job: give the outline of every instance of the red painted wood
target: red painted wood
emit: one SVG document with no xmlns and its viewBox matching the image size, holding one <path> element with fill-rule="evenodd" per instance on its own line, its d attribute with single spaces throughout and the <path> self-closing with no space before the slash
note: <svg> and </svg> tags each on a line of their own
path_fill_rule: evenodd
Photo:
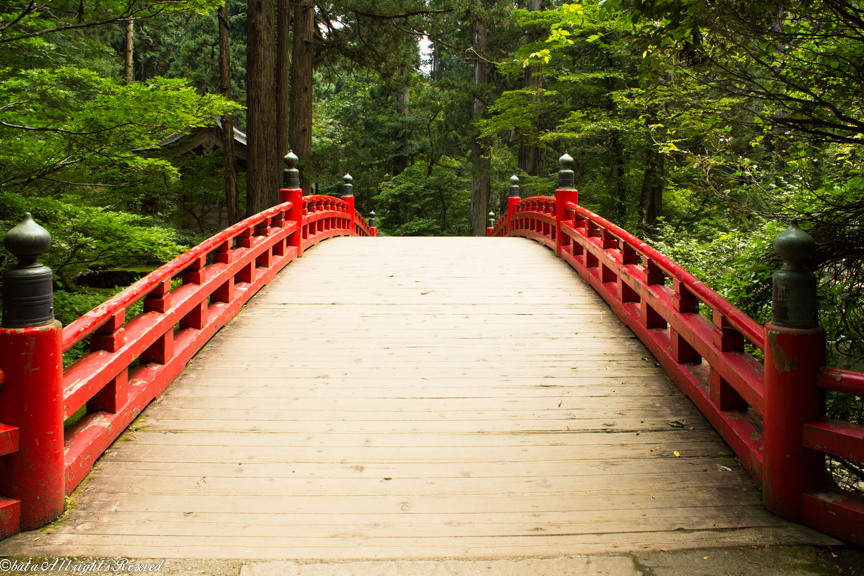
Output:
<svg viewBox="0 0 864 576">
<path fill-rule="evenodd" d="M 0 539 L 8 537 L 20 531 L 20 502 L 17 500 L 0 497 Z"/>
<path fill-rule="evenodd" d="M 141 299 L 163 280 L 172 278 L 187 267 L 195 258 L 213 251 L 228 239 L 237 236 L 238 232 L 248 227 L 258 219 L 291 209 L 291 205 L 281 204 L 234 225 L 202 243 L 143 278 L 108 301 L 88 312 L 68 326 L 63 329 L 63 352 L 67 351 L 73 346 L 94 332 L 116 312 L 124 310 Z"/>
<path fill-rule="evenodd" d="M 860 396 L 864 396 L 864 373 L 826 367 L 821 370 L 818 380 L 818 385 L 825 389 Z"/>
<path fill-rule="evenodd" d="M 853 460 L 864 462 L 864 426 L 852 424 L 846 422 L 823 418 L 804 425 L 802 445 L 807 448 Z"/>
<path fill-rule="evenodd" d="M 108 414 L 101 412 L 90 414 L 66 431 L 66 481 L 67 491 L 71 492 L 90 470 L 95 460 L 151 401 L 163 391 L 183 369 L 185 365 L 216 332 L 229 321 L 256 292 L 273 278 L 280 269 L 296 258 L 298 252 L 292 248 L 289 253 L 282 257 L 270 268 L 258 271 L 252 283 L 242 284 L 235 289 L 235 298 L 229 303 L 211 302 L 208 311 L 208 320 L 205 328 L 198 330 L 190 328 L 178 332 L 174 342 L 174 354 L 167 364 L 146 364 L 135 369 L 129 376 L 129 400 L 117 414 Z M 175 309 L 167 314 L 165 318 L 155 322 L 151 315 L 138 316 L 139 324 L 136 328 L 141 334 L 161 330 L 166 325 L 174 326 L 174 319 L 183 311 Z M 118 356 L 114 363 L 128 365 L 129 360 L 121 356 L 135 358 L 136 345 L 131 342 Z M 112 366 L 111 358 L 99 357 L 98 361 L 105 367 Z M 234 266 L 242 264 L 240 259 Z M 128 332 L 134 330 L 127 325 Z"/>
<path fill-rule="evenodd" d="M 18 451 L 19 441 L 19 429 L 16 427 L 3 424 L 0 424 L 0 456 L 16 452 Z"/>
<path fill-rule="evenodd" d="M 769 323 L 765 328 L 765 407 L 763 413 L 764 425 L 763 430 L 765 450 L 765 475 L 763 483 L 763 502 L 768 510 L 782 517 L 798 521 L 802 518 L 802 494 L 812 491 L 823 483 L 825 474 L 824 455 L 816 451 L 802 448 L 802 432 L 804 424 L 821 417 L 824 404 L 824 391 L 816 385 L 816 377 L 825 360 L 825 333 L 823 329 L 804 330 L 780 327 Z"/>
<path fill-rule="evenodd" d="M 128 369 L 123 369 L 119 374 L 112 379 L 98 392 L 86 402 L 87 412 L 103 412 L 116 413 L 125 405 L 128 400 Z"/>
<path fill-rule="evenodd" d="M 645 285 L 642 280 L 646 275 L 645 270 L 636 264 L 619 267 L 619 275 L 640 297 L 640 319 L 642 309 L 649 309 L 649 313 L 640 324 L 644 326 L 647 321 L 650 328 L 663 328 L 667 322 L 678 334 L 683 335 L 689 345 L 727 380 L 748 402 L 761 415 L 763 402 L 763 370 L 761 364 L 747 354 L 732 352 L 724 353 L 713 346 L 714 325 L 700 314 L 676 312 L 675 307 L 674 291 L 662 284 Z M 615 256 L 600 248 L 596 237 L 587 238 L 581 233 L 584 229 L 576 230 L 565 225 L 564 232 L 579 241 L 586 251 L 587 269 L 592 270 L 591 261 L 598 262 L 604 259 L 611 267 L 615 261 Z M 581 258 L 570 262 L 574 266 L 586 267 Z"/>
<path fill-rule="evenodd" d="M 711 367 L 709 376 L 711 400 L 719 411 L 738 411 L 744 413 L 748 410 L 748 403 L 723 376 L 716 368 Z"/>
<path fill-rule="evenodd" d="M 738 412 L 722 412 L 715 407 L 710 397 L 709 373 L 703 365 L 681 364 L 674 361 L 671 354 L 671 343 L 666 330 L 646 328 L 641 322 L 639 306 L 634 303 L 622 303 L 600 283 L 596 269 L 586 268 L 578 258 L 565 253 L 564 259 L 605 299 L 612 309 L 634 332 L 657 358 L 665 370 L 683 393 L 689 397 L 699 408 L 739 457 L 742 465 L 749 473 L 757 479 L 761 477 L 762 463 L 762 443 L 761 434 L 745 416 Z M 667 297 L 669 311 L 671 309 L 671 295 Z M 656 287 L 668 290 L 664 287 Z"/>
<path fill-rule="evenodd" d="M 151 400 L 160 394 L 183 369 L 186 363 L 262 286 L 274 278 L 277 272 L 315 243 L 336 235 L 373 235 L 377 233 L 346 201 L 325 196 L 303 198 L 301 190 L 280 190 L 283 203 L 232 226 L 175 259 L 61 330 L 59 325 L 14 331 L 0 330 L 0 368 L 14 381 L 28 384 L 0 387 L 0 421 L 0 453 L 7 473 L 0 474 L 0 493 L 18 500 L 0 498 L 0 534 L 5 535 L 44 524 L 62 512 L 63 496 L 71 492 L 91 469 L 94 462 Z M 88 337 L 91 350 L 62 373 L 62 353 Z M 86 404 L 88 413 L 76 424 L 63 431 L 63 420 Z M 145 312 L 127 321 L 126 310 L 142 298 Z M 52 334 L 54 350 L 49 353 L 43 341 L 48 333 Z M 140 365 L 130 372 L 129 364 L 140 358 Z M 173 288 L 172 279 L 182 279 L 182 285 Z M 17 407 L 28 406 L 30 410 L 23 414 Z M 21 360 L 29 353 L 32 360 Z"/>
<path fill-rule="evenodd" d="M 578 191 L 575 189 L 557 189 L 555 193 L 555 229 L 556 233 L 553 238 L 556 243 L 556 254 L 561 255 L 562 247 L 562 239 L 564 236 L 561 232 L 561 227 L 563 223 L 570 220 L 569 213 L 567 207 L 567 203 L 578 203 Z"/>
<path fill-rule="evenodd" d="M 755 346 L 760 349 L 764 349 L 763 342 L 764 338 L 763 327 L 747 316 L 709 288 L 691 274 L 636 237 L 610 222 L 578 205 L 571 205 L 575 213 L 583 217 L 596 225 L 605 229 L 616 237 L 631 245 L 637 252 L 651 260 L 658 269 L 668 276 L 677 279 L 701 301 L 712 309 L 724 314 L 728 319 L 731 326 L 738 330 Z"/>
<path fill-rule="evenodd" d="M 63 393 L 62 362 L 62 328 L 59 322 L 55 321 L 45 326 L 18 329 L 0 328 L 0 367 L 8 380 L 0 393 L 0 422 L 18 429 L 18 450 L 3 456 L 2 471 L 0 475 L 0 493 L 6 498 L 20 501 L 20 528 L 26 530 L 37 528 L 57 518 L 63 511 L 65 500 L 63 476 Z"/>
<path fill-rule="evenodd" d="M 860 460 L 864 459 L 864 427 L 818 418 L 822 403 L 819 387 L 864 396 L 864 374 L 822 367 L 824 343 L 810 336 L 766 330 L 663 255 L 620 228 L 572 202 L 567 202 L 564 219 L 556 219 L 561 238 L 557 241 L 544 218 L 552 202 L 548 196 L 522 199 L 492 229 L 491 236 L 526 236 L 553 248 L 606 300 L 614 311 L 645 343 L 680 389 L 691 398 L 735 451 L 750 474 L 765 485 L 766 505 L 784 517 L 800 519 L 819 529 L 860 544 L 864 515 L 864 498 L 839 491 L 815 493 L 824 476 L 823 452 Z M 766 352 L 767 368 L 744 351 L 746 342 Z M 765 443 L 752 415 L 762 415 L 766 432 Z M 713 314 L 712 323 L 698 312 L 701 301 Z M 665 277 L 672 277 L 674 289 L 664 286 Z"/>
<path fill-rule="evenodd" d="M 864 496 L 843 491 L 829 486 L 803 495 L 803 523 L 827 533 L 859 545 L 864 545 Z"/>
</svg>

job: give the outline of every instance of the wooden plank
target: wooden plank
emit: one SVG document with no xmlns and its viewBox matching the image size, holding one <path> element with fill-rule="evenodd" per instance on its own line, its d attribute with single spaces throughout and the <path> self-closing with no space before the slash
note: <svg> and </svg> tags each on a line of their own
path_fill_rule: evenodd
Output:
<svg viewBox="0 0 864 576">
<path fill-rule="evenodd" d="M 166 452 L 186 448 L 240 448 L 245 447 L 268 450 L 274 448 L 295 450 L 297 457 L 303 448 L 323 448 L 357 449 L 365 455 L 371 448 L 382 449 L 410 450 L 423 448 L 423 457 L 436 458 L 430 450 L 460 448 L 530 448 L 534 456 L 543 457 L 535 451 L 553 447 L 562 447 L 573 453 L 579 447 L 619 446 L 623 443 L 648 451 L 656 445 L 697 445 L 713 451 L 722 451 L 725 445 L 705 429 L 698 430 L 668 428 L 663 430 L 646 430 L 636 437 L 632 432 L 575 431 L 556 433 L 541 431 L 520 432 L 510 431 L 497 433 L 481 432 L 443 435 L 426 433 L 354 434 L 348 433 L 300 434 L 293 432 L 245 433 L 215 431 L 199 432 L 138 432 L 136 438 L 156 449 L 162 448 Z M 124 445 L 116 448 L 113 454 L 116 458 L 125 453 L 135 454 Z"/>
<path fill-rule="evenodd" d="M 196 537 L 191 545 L 182 543 L 173 535 L 131 538 L 127 536 L 121 539 L 111 535 L 59 534 L 50 539 L 44 538 L 28 546 L 16 546 L 17 541 L 8 546 L 9 554 L 57 556 L 74 549 L 76 555 L 101 557 L 168 558 L 259 559 L 340 560 L 363 558 L 388 559 L 451 558 L 501 558 L 558 556 L 572 553 L 591 554 L 662 548 L 669 550 L 712 547 L 732 547 L 756 543 L 763 546 L 805 541 L 817 544 L 836 545 L 837 541 L 801 527 L 788 525 L 780 527 L 761 527 L 726 531 L 720 530 L 637 532 L 616 533 L 610 536 L 600 534 L 553 536 L 440 538 L 385 538 L 367 539 L 355 537 L 349 532 L 336 539 L 234 537 Z"/>
<path fill-rule="evenodd" d="M 551 466 L 546 463 L 510 461 L 488 463 L 462 462 L 406 463 L 371 463 L 365 466 L 345 463 L 323 461 L 314 463 L 284 462 L 218 463 L 141 461 L 135 464 L 133 472 L 125 461 L 117 459 L 103 459 L 97 467 L 109 476 L 173 476 L 198 478 L 202 475 L 207 477 L 284 478 L 356 478 L 366 476 L 379 478 L 389 477 L 434 479 L 439 478 L 544 478 L 575 477 L 608 473 L 623 476 L 662 473 L 672 475 L 687 474 L 699 471 L 737 475 L 733 459 L 699 458 L 668 458 L 660 468 L 655 460 L 616 460 L 610 459 L 585 461 L 555 462 Z"/>
</svg>

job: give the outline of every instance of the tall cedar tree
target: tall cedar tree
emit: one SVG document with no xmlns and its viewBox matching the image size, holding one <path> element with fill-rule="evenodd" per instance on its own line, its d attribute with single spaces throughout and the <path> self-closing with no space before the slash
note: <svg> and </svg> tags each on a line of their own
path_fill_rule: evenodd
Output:
<svg viewBox="0 0 864 576">
<path fill-rule="evenodd" d="M 291 24 L 292 11 L 290 0 L 277 0 L 277 70 L 276 74 L 277 140 L 277 155 L 282 158 L 290 150 L 289 132 L 290 98 L 290 77 L 291 45 L 289 41 L 289 32 Z"/>
<path fill-rule="evenodd" d="M 302 160 L 310 154 L 312 147 L 313 67 L 314 45 L 314 19 L 315 15 L 314 4 L 308 0 L 297 3 L 295 11 L 290 90 L 291 100 L 289 130 L 291 150 Z M 310 182 L 304 179 L 301 184 L 305 193 L 309 192 Z"/>
<path fill-rule="evenodd" d="M 487 141 L 478 134 L 472 142 L 471 216 L 471 234 L 475 236 L 484 236 L 486 232 L 486 218 L 491 188 L 489 174 L 491 167 L 490 149 Z M 473 75 L 475 94 L 473 102 L 473 115 L 476 120 L 482 118 L 486 111 L 486 104 L 480 92 L 488 81 L 488 71 L 489 65 L 484 54 L 486 46 L 487 28 L 486 22 L 478 19 L 474 24 L 473 47 L 475 52 L 474 71 Z"/>
<path fill-rule="evenodd" d="M 240 213 L 238 193 L 238 179 L 236 170 L 234 148 L 234 114 L 222 115 L 223 161 L 224 180 L 229 224 L 234 224 L 240 220 Z M 220 84 L 221 92 L 226 100 L 231 100 L 232 93 L 231 86 L 231 76 L 228 14 L 226 5 L 218 8 L 220 59 L 219 63 L 220 73 Z"/>
<path fill-rule="evenodd" d="M 247 28 L 248 32 L 247 61 L 248 90 L 247 97 L 247 180 L 246 215 L 250 216 L 276 204 L 278 200 L 279 174 L 277 136 L 277 121 L 275 71 L 275 9 L 274 0 L 249 0 L 247 8 Z"/>
</svg>

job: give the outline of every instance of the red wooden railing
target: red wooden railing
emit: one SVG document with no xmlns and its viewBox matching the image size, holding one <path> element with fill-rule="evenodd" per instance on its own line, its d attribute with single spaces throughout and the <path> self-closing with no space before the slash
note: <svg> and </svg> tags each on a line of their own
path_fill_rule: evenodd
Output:
<svg viewBox="0 0 864 576">
<path fill-rule="evenodd" d="M 64 499 L 90 471 L 97 459 L 155 397 L 162 393 L 200 348 L 262 287 L 305 250 L 327 238 L 339 235 L 374 236 L 378 233 L 354 209 L 354 197 L 304 196 L 299 188 L 281 189 L 282 203 L 234 225 L 202 243 L 168 263 L 61 330 L 59 323 L 27 328 L 0 328 L 0 468 L 0 538 L 40 526 L 62 514 Z M 62 354 L 84 342 L 90 350 L 66 369 L 62 369 Z M 64 430 L 64 421 L 85 406 L 87 412 L 78 422 Z M 143 311 L 129 318 L 132 307 L 143 301 Z"/>
<path fill-rule="evenodd" d="M 519 236 L 531 238 L 551 248 L 606 300 L 610 307 L 647 346 L 683 393 L 692 399 L 738 456 L 742 465 L 763 488 L 763 502 L 771 512 L 858 544 L 864 544 L 864 496 L 833 485 L 825 474 L 825 453 L 864 462 L 864 426 L 824 419 L 824 389 L 864 396 L 864 374 L 824 367 L 824 330 L 785 329 L 771 324 L 763 327 L 652 247 L 616 225 L 578 205 L 578 192 L 571 185 L 557 189 L 555 197 L 520 198 L 511 191 L 507 213 L 487 229 L 488 236 Z M 765 352 L 764 364 L 748 353 L 745 343 Z M 704 308 L 711 320 L 699 311 Z"/>
</svg>

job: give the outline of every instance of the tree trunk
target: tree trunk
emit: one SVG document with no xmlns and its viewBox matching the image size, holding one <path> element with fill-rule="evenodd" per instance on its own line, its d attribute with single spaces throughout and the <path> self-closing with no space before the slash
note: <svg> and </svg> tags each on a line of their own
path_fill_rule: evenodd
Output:
<svg viewBox="0 0 864 576">
<path fill-rule="evenodd" d="M 488 144 L 477 135 L 472 142 L 471 218 L 471 234 L 475 236 L 486 236 L 487 214 L 491 187 L 489 177 L 491 166 L 491 159 Z M 473 104 L 473 116 L 476 121 L 484 115 L 486 110 L 486 104 L 480 96 L 484 85 L 488 82 L 488 62 L 482 57 L 485 50 L 487 31 L 487 27 L 485 21 L 477 21 L 474 25 L 473 47 L 476 52 L 473 77 L 474 87 L 476 93 Z"/>
<path fill-rule="evenodd" d="M 661 215 L 665 180 L 665 155 L 658 152 L 651 142 L 646 151 L 646 157 L 645 170 L 643 178 L 641 199 L 642 207 L 642 224 L 647 227 L 655 226 L 657 218 Z"/>
<path fill-rule="evenodd" d="M 312 91 L 314 56 L 314 5 L 308 0 L 302 0 L 296 7 L 294 17 L 293 47 L 290 86 L 290 119 L 289 132 L 291 149 L 302 161 L 311 153 L 312 131 L 313 95 Z M 309 194 L 310 184 L 301 171 L 301 185 L 305 194 Z"/>
<path fill-rule="evenodd" d="M 229 226 L 241 220 L 238 193 L 238 182 L 235 162 L 234 147 L 234 114 L 227 114 L 222 116 L 223 160 L 223 168 Z M 231 100 L 232 95 L 230 71 L 230 52 L 227 8 L 223 5 L 218 11 L 220 58 L 219 62 L 220 72 L 220 85 L 221 93 L 227 100 Z"/>
<path fill-rule="evenodd" d="M 277 0 L 277 74 L 276 79 L 277 101 L 277 132 L 278 154 L 280 158 L 287 154 L 290 149 L 289 134 L 290 94 L 291 45 L 289 41 L 289 36 L 292 12 L 290 0 Z"/>
<path fill-rule="evenodd" d="M 539 148 L 534 143 L 526 142 L 525 134 L 522 136 L 518 151 L 518 165 L 527 175 L 536 176 L 539 174 Z M 538 71 L 536 67 L 527 67 L 524 72 L 524 86 L 527 88 L 539 88 L 543 86 L 543 75 Z M 527 44 L 536 42 L 538 35 L 536 26 L 530 26 L 528 30 Z M 528 5 L 528 11 L 537 11 L 542 10 L 542 0 L 529 0 Z M 533 187 L 529 186 L 523 186 L 523 193 L 527 196 L 533 195 Z M 536 98 L 531 97 L 531 101 L 534 102 Z M 534 128 L 532 121 L 532 128 Z"/>
<path fill-rule="evenodd" d="M 433 81 L 437 81 L 441 79 L 441 74 L 442 52 L 443 48 L 440 42 L 435 41 L 432 45 L 432 61 L 431 78 Z"/>
<path fill-rule="evenodd" d="M 125 78 L 125 84 L 131 84 L 134 80 L 133 58 L 134 50 L 134 18 L 129 18 L 126 22 L 125 64 L 124 66 Z"/>
<path fill-rule="evenodd" d="M 247 127 L 247 190 L 246 215 L 250 216 L 278 203 L 279 172 L 276 139 L 275 42 L 274 0 L 249 0 L 247 7 L 247 31 L 248 35 L 247 52 Z"/>
<path fill-rule="evenodd" d="M 627 204 L 627 191 L 625 182 L 624 167 L 625 160 L 620 138 L 618 134 L 613 134 L 611 138 L 611 145 L 614 156 L 613 177 L 616 185 L 617 193 L 617 198 L 615 199 L 616 217 L 615 221 L 624 227 L 625 223 Z"/>
<path fill-rule="evenodd" d="M 410 87 L 408 83 L 410 78 L 410 74 L 407 66 L 403 66 L 401 76 L 404 84 L 399 86 L 396 96 L 396 104 L 397 112 L 403 121 L 399 125 L 399 131 L 396 135 L 397 149 L 393 159 L 392 174 L 396 176 L 404 171 L 408 166 L 409 159 L 406 152 L 408 147 L 409 137 L 407 118 L 409 114 L 410 98 Z"/>
</svg>

